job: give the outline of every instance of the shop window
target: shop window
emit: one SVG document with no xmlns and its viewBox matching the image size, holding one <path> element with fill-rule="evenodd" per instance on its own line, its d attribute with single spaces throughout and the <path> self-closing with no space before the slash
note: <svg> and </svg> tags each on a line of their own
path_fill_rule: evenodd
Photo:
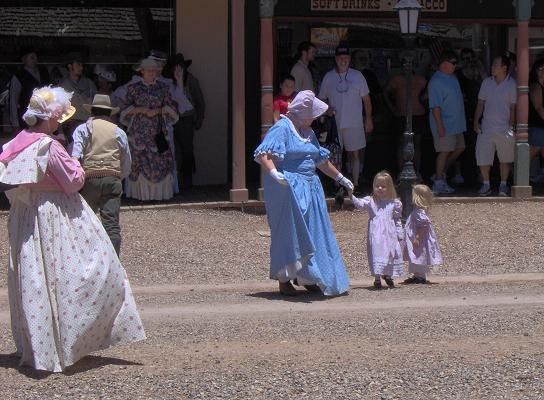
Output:
<svg viewBox="0 0 544 400">
<path fill-rule="evenodd" d="M 6 99 L 2 97 L 11 78 L 21 67 L 21 57 L 23 52 L 33 49 L 37 52 L 39 64 L 47 69 L 53 84 L 57 83 L 65 77 L 64 55 L 76 52 L 82 56 L 85 66 L 85 75 L 91 78 L 96 78 L 94 72 L 97 65 L 104 67 L 114 72 L 116 76 L 115 86 L 120 85 L 129 80 L 133 73 L 133 67 L 148 50 L 157 49 L 171 55 L 175 48 L 175 0 L 158 0 L 153 2 L 116 0 L 104 1 L 78 1 L 78 7 L 72 7 L 73 1 L 8 1 L 9 6 L 0 8 L 0 84 L 1 130 L 5 132 L 9 130 L 9 119 L 6 114 Z M 141 7 L 152 3 L 154 7 Z M 50 6 L 54 3 L 59 6 Z"/>
</svg>

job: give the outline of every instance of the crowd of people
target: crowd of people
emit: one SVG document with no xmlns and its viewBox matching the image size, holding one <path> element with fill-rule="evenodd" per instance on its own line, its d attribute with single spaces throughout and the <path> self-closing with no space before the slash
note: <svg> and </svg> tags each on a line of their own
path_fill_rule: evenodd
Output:
<svg viewBox="0 0 544 400">
<path fill-rule="evenodd" d="M 438 195 L 455 193 L 454 187 L 467 181 L 469 185 L 479 184 L 478 195 L 485 196 L 492 194 L 492 167 L 498 163 L 498 195 L 509 196 L 515 145 L 514 133 L 517 92 L 515 55 L 509 52 L 493 58 L 489 77 L 473 49 L 463 49 L 459 52 L 447 49 L 436 57 L 428 76 L 412 70 L 411 101 L 415 151 L 414 158 L 415 169 L 421 183 L 422 138 L 429 133 L 432 137 L 435 154 L 426 154 L 426 159 L 435 159 L 434 173 L 430 176 L 433 192 Z M 397 145 L 390 150 L 396 154 L 398 172 L 404 161 L 402 153 L 402 134 L 406 129 L 408 85 L 406 70 L 389 78 L 382 89 L 375 73 L 369 67 L 362 50 L 352 51 L 342 43 L 336 48 L 334 69 L 327 71 L 319 82 L 316 78 L 316 73 L 312 66 L 316 56 L 316 48 L 311 42 L 303 42 L 299 46 L 290 75 L 280 78 L 280 90 L 274 101 L 275 121 L 285 112 L 288 104 L 300 90 L 311 90 L 328 103 L 327 119 L 333 119 L 342 155 L 334 157 L 336 168 L 343 170 L 354 182 L 356 194 L 361 192 L 364 152 L 369 134 L 377 131 L 375 116 L 386 112 L 394 122 L 389 125 L 395 132 Z M 543 146 L 541 130 L 544 125 L 542 99 L 543 68 L 544 60 L 537 60 L 532 68 L 531 81 L 529 136 L 532 158 L 539 164 Z M 531 171 L 532 182 L 544 181 L 544 169 L 538 166 Z M 406 65 L 407 54 L 400 53 L 401 64 Z M 314 126 L 320 139 L 320 126 L 317 122 Z M 330 130 L 330 122 L 325 130 Z"/>
<path fill-rule="evenodd" d="M 73 52 L 63 56 L 64 64 L 49 70 L 38 64 L 37 52 L 33 49 L 26 49 L 21 59 L 23 67 L 10 79 L 8 109 L 10 125 L 17 131 L 28 126 L 22 118 L 34 89 L 48 85 L 58 86 L 73 94 L 71 101 L 76 110 L 75 115 L 60 128 L 56 136 L 66 147 L 70 149 L 76 127 L 93 117 L 84 105 L 91 104 L 96 94 L 107 96 L 112 106 L 119 109 L 118 115 L 109 117 L 127 133 L 132 160 L 132 168 L 125 180 L 124 190 L 127 197 L 144 201 L 153 200 L 167 200 L 180 191 L 190 188 L 196 167 L 193 146 L 194 132 L 201 128 L 205 113 L 205 102 L 198 80 L 188 71 L 192 60 L 186 60 L 181 52 L 169 58 L 162 51 L 152 50 L 134 67 L 133 76 L 127 83 L 119 85 L 113 65 L 95 64 L 92 77 L 86 76 L 82 54 Z"/>
</svg>

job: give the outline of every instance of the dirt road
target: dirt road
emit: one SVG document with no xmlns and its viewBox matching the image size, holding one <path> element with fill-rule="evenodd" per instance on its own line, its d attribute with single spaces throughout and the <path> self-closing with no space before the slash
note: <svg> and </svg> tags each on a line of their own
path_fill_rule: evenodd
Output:
<svg viewBox="0 0 544 400">
<path fill-rule="evenodd" d="M 487 277 L 460 276 L 434 277 L 434 284 L 402 286 L 393 290 L 372 291 L 370 279 L 353 282 L 349 295 L 331 299 L 303 292 L 293 299 L 278 296 L 274 282 L 257 281 L 240 284 L 198 285 L 163 285 L 134 288 L 149 339 L 131 346 L 113 348 L 82 360 L 64 374 L 52 375 L 18 367 L 16 358 L 8 354 L 14 350 L 9 331 L 9 316 L 6 289 L 0 289 L 0 383 L 5 399 L 98 399 L 456 399 L 538 399 L 544 397 L 544 292 L 544 273 L 498 275 Z"/>
</svg>

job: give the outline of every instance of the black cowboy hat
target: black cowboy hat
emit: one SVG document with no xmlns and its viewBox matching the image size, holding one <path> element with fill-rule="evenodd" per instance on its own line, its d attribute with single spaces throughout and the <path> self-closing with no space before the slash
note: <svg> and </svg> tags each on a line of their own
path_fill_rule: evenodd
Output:
<svg viewBox="0 0 544 400">
<path fill-rule="evenodd" d="M 185 67 L 183 68 L 187 68 L 192 64 L 192 60 L 190 59 L 185 59 L 182 53 L 177 53 L 172 57 L 172 61 L 173 65 L 182 65 Z"/>
</svg>

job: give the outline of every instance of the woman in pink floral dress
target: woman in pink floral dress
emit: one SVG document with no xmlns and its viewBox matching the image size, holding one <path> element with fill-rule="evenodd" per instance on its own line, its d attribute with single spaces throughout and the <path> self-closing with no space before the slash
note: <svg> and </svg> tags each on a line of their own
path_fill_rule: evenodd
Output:
<svg viewBox="0 0 544 400">
<path fill-rule="evenodd" d="M 84 172 L 78 161 L 71 158 L 62 146 L 51 137 L 61 122 L 69 118 L 75 109 L 70 105 L 71 95 L 60 88 L 45 87 L 35 90 L 23 118 L 30 128 L 21 132 L 11 141 L 4 146 L 0 158 L 0 183 L 16 187 L 6 192 L 11 204 L 8 226 L 10 251 L 8 273 L 8 287 L 13 337 L 21 365 L 27 365 L 40 370 L 59 372 L 90 353 L 117 344 L 128 343 L 144 339 L 145 335 L 126 274 L 100 221 L 78 193 L 84 182 Z"/>
</svg>

